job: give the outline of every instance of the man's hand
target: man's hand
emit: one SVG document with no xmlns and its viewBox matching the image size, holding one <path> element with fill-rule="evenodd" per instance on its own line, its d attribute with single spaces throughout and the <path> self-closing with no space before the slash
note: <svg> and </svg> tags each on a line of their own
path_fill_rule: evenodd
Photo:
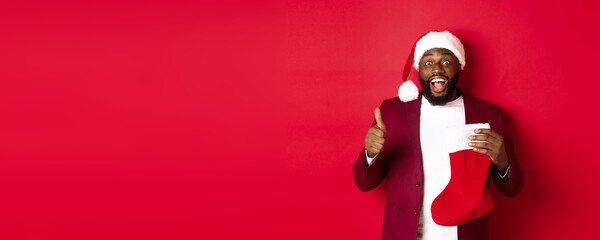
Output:
<svg viewBox="0 0 600 240">
<path fill-rule="evenodd" d="M 367 155 L 371 158 L 375 156 L 381 152 L 383 148 L 383 144 L 385 143 L 385 138 L 386 130 L 385 125 L 382 119 L 381 113 L 379 108 L 375 108 L 375 113 L 376 125 L 370 128 L 369 129 L 366 135 L 365 142 L 365 148 L 367 151 Z"/>
<path fill-rule="evenodd" d="M 470 142 L 468 146 L 474 147 L 474 151 L 477 152 L 482 153 L 489 156 L 492 162 L 501 173 L 505 173 L 509 163 L 509 161 L 504 149 L 503 139 L 501 135 L 490 129 L 476 129 L 474 133 L 482 135 L 473 135 L 469 137 L 470 140 L 479 141 L 485 141 L 483 142 Z"/>
</svg>

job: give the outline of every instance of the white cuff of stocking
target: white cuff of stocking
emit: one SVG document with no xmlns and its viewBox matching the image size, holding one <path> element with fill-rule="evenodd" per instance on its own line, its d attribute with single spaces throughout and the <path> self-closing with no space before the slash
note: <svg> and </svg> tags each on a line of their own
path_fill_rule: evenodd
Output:
<svg viewBox="0 0 600 240">
<path fill-rule="evenodd" d="M 477 124 L 468 124 L 463 126 L 446 128 L 446 144 L 448 153 L 457 152 L 463 150 L 472 149 L 474 148 L 467 145 L 471 142 L 478 142 L 476 141 L 469 140 L 469 136 L 474 135 L 478 135 L 480 134 L 475 134 L 474 129 L 490 129 L 489 123 L 479 123 Z"/>
</svg>

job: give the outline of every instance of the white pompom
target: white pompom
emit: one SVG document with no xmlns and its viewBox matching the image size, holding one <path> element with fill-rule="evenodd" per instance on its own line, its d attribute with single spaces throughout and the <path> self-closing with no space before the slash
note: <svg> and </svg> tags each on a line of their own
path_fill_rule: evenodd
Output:
<svg viewBox="0 0 600 240">
<path fill-rule="evenodd" d="M 398 90 L 398 95 L 401 101 L 405 102 L 409 102 L 417 99 L 419 95 L 419 91 L 417 87 L 411 80 L 407 80 L 402 84 L 401 85 Z"/>
</svg>

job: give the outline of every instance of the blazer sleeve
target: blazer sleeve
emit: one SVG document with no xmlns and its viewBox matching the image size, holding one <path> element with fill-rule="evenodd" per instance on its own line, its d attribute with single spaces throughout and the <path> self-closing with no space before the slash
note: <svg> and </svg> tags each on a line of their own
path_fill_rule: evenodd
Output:
<svg viewBox="0 0 600 240">
<path fill-rule="evenodd" d="M 497 173 L 497 170 L 494 166 L 494 172 L 492 175 L 493 180 L 496 187 L 499 191 L 502 194 L 509 197 L 514 197 L 519 194 L 523 187 L 524 181 L 524 172 L 517 159 L 514 148 L 514 144 L 509 134 L 506 124 L 503 117 L 502 110 L 498 108 L 499 114 L 498 112 L 499 129 L 498 133 L 503 136 L 504 146 L 505 151 L 509 160 L 510 172 L 508 176 L 508 180 L 504 182 Z"/>
<path fill-rule="evenodd" d="M 354 181 L 358 188 L 363 191 L 369 191 L 375 188 L 382 182 L 385 177 L 385 167 L 383 163 L 385 158 L 385 154 L 379 154 L 377 158 L 374 160 L 370 166 L 367 165 L 365 149 L 364 146 L 353 165 L 353 175 Z M 381 111 L 382 115 L 382 119 L 385 119 L 384 112 L 384 101 L 380 106 Z M 370 126 L 374 126 L 376 123 L 375 119 Z"/>
<path fill-rule="evenodd" d="M 382 181 L 385 177 L 385 173 L 384 168 L 382 162 L 384 161 L 378 157 L 370 166 L 367 166 L 365 154 L 365 149 L 363 148 L 357 159 L 354 163 L 353 168 L 353 174 L 355 183 L 360 190 L 365 191 L 369 191 L 377 187 Z"/>
</svg>

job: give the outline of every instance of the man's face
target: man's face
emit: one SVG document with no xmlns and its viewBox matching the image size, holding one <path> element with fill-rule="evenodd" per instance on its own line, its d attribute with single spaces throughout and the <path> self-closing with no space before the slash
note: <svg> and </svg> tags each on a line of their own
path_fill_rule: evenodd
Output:
<svg viewBox="0 0 600 240">
<path fill-rule="evenodd" d="M 456 88 L 460 71 L 460 65 L 458 60 L 450 50 L 439 48 L 435 48 L 429 50 L 424 53 L 419 63 L 419 80 L 424 92 L 424 94 L 428 101 L 434 105 L 442 105 L 457 98 Z"/>
</svg>

